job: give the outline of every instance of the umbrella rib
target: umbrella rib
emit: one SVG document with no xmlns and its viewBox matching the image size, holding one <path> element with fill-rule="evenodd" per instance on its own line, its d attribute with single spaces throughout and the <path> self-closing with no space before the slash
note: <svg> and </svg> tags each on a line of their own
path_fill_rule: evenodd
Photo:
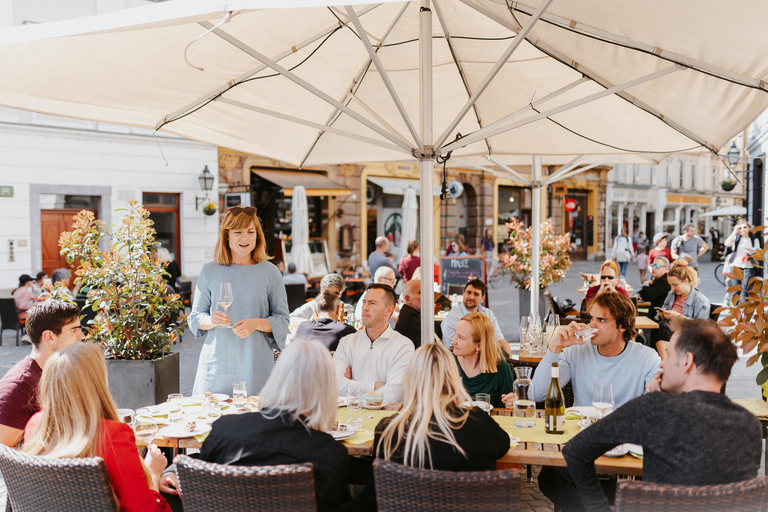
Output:
<svg viewBox="0 0 768 512">
<path fill-rule="evenodd" d="M 390 79 L 376 52 L 370 42 L 368 36 L 354 10 L 351 6 L 345 6 L 345 9 L 361 40 L 370 58 L 376 67 L 385 85 L 399 112 L 418 147 L 420 152 L 423 152 L 423 144 L 395 89 L 393 84 Z"/>
<path fill-rule="evenodd" d="M 445 19 L 439 6 L 438 2 L 433 2 L 433 6 L 439 22 L 444 33 L 445 39 L 454 62 L 467 94 L 468 98 L 471 98 L 472 94 L 466 75 L 456 53 Z M 472 108 L 476 118 L 477 122 L 479 128 L 483 128 L 483 125 L 476 103 L 472 103 Z M 490 142 L 486 138 L 485 142 L 489 153 L 491 152 Z"/>
<path fill-rule="evenodd" d="M 606 164 L 614 160 L 621 155 L 613 155 L 609 157 L 581 168 L 573 169 L 567 172 L 553 180 L 545 180 L 543 185 L 547 185 L 553 183 L 559 180 L 565 179 L 575 175 L 586 171 L 596 167 L 602 165 Z"/>
<path fill-rule="evenodd" d="M 480 84 L 477 89 L 459 111 L 457 115 L 438 139 L 435 143 L 436 148 L 441 146 L 447 139 L 466 114 L 469 109 L 478 99 L 484 92 L 490 83 L 500 71 L 514 52 L 525 39 L 528 34 L 540 17 L 554 0 L 545 0 L 539 8 L 535 16 L 529 19 L 527 24 L 517 35 Z"/>
<path fill-rule="evenodd" d="M 491 137 L 526 125 L 548 117 L 602 98 L 669 74 L 686 68 L 678 64 L 674 64 L 666 68 L 656 72 L 642 76 L 619 85 L 608 88 L 580 99 L 569 102 L 562 105 L 501 127 L 490 129 L 481 129 L 455 142 L 450 143 L 439 150 L 442 153 L 462 147 L 487 137 Z"/>
<path fill-rule="evenodd" d="M 578 155 L 564 166 L 559 169 L 554 173 L 548 176 L 544 181 L 544 185 L 547 185 L 553 182 L 560 180 L 563 176 L 565 174 L 579 165 L 590 156 L 588 155 Z"/>
<path fill-rule="evenodd" d="M 403 143 L 396 137 L 367 119 L 358 113 L 339 102 L 327 94 L 277 63 L 273 60 L 257 51 L 225 31 L 219 28 L 214 30 L 213 33 L 242 51 L 261 62 L 282 75 L 286 78 L 325 102 L 337 108 L 362 124 L 381 135 L 410 153 L 413 148 Z M 204 21 L 201 25 L 210 29 L 213 25 Z"/>
<path fill-rule="evenodd" d="M 270 110 L 227 98 L 221 97 L 216 100 L 218 101 L 233 106 L 280 119 L 290 122 L 318 129 L 324 129 L 329 132 L 342 136 L 400 152 L 410 154 L 410 151 L 405 151 L 398 146 L 386 142 L 336 128 L 330 127 L 326 127 L 318 123 Z"/>
<path fill-rule="evenodd" d="M 460 162 L 471 168 L 482 171 L 487 172 L 496 176 L 503 177 L 509 179 L 510 177 L 507 173 L 499 171 L 490 167 L 477 164 L 471 162 L 459 157 L 453 157 L 452 161 Z"/>
<path fill-rule="evenodd" d="M 493 162 L 504 170 L 508 173 L 515 177 L 527 186 L 533 186 L 533 181 L 525 178 L 505 164 L 501 162 L 494 157 L 490 155 L 486 158 Z"/>
<path fill-rule="evenodd" d="M 156 124 L 156 129 L 160 128 L 164 125 L 174 121 L 180 116 L 219 96 L 228 90 L 238 85 L 243 81 L 267 68 L 263 63 L 259 66 L 247 71 L 223 85 L 169 114 Z M 338 23 L 334 23 L 321 31 L 311 36 L 275 57 L 275 61 L 278 62 L 320 39 L 327 36 L 340 28 Z M 369 6 L 364 9 L 365 14 L 377 6 Z"/>
<path fill-rule="evenodd" d="M 347 103 L 350 95 L 361 86 L 362 80 L 366 74 L 371 62 L 369 58 L 356 74 L 351 83 L 339 102 Z M 376 50 L 377 52 L 383 43 L 389 36 L 409 5 L 409 2 L 405 2 L 379 40 Z M 300 167 L 304 165 L 325 131 L 321 129 L 301 161 Z M 337 118 L 338 109 L 334 109 L 332 113 L 328 116 L 325 126 L 331 126 Z M 364 14 L 361 10 L 360 14 Z"/>
</svg>

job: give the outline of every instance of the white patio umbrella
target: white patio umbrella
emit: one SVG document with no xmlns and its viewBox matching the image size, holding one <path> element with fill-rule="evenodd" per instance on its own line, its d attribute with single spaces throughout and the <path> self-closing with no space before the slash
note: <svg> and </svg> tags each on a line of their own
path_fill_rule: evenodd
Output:
<svg viewBox="0 0 768 512">
<path fill-rule="evenodd" d="M 291 204 L 292 216 L 291 224 L 292 228 L 291 238 L 292 242 L 290 257 L 290 262 L 295 264 L 298 273 L 310 274 L 313 270 L 313 266 L 309 244 L 309 234 L 308 211 L 306 192 L 304 186 L 294 186 Z"/>
<path fill-rule="evenodd" d="M 398 256 L 401 258 L 407 255 L 407 245 L 410 240 L 416 239 L 418 220 L 418 205 L 416 191 L 410 187 L 405 190 L 402 206 L 402 223 L 400 255 Z"/>
<path fill-rule="evenodd" d="M 412 159 L 421 162 L 421 247 L 423 256 L 433 255 L 433 168 L 436 157 L 493 157 L 496 170 L 515 175 L 509 164 L 535 154 L 530 178 L 524 177 L 535 190 L 579 167 L 544 177 L 540 162 L 569 162 L 572 155 L 657 154 L 700 148 L 716 152 L 767 108 L 768 34 L 761 25 L 768 16 L 768 2 L 745 0 L 732 10 L 715 0 L 583 0 L 576 2 L 545 0 L 429 0 L 333 6 L 322 0 L 177 0 L 135 9 L 52 24 L 29 25 L 0 31 L 0 105 L 71 117 L 153 128 L 303 166 L 323 164 Z M 422 339 L 432 339 L 432 295 L 429 281 L 422 281 Z M 431 261 L 425 256 L 421 274 L 431 275 Z"/>
<path fill-rule="evenodd" d="M 731 205 L 733 206 L 728 206 L 709 211 L 699 215 L 699 217 L 729 216 L 746 216 L 748 210 L 742 206 Z"/>
</svg>

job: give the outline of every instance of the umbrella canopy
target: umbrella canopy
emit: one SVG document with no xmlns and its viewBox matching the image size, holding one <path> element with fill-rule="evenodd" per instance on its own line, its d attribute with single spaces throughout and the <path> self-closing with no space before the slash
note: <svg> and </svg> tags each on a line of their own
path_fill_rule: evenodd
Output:
<svg viewBox="0 0 768 512">
<path fill-rule="evenodd" d="M 407 246 L 410 240 L 416 239 L 417 228 L 418 224 L 418 204 L 415 190 L 409 187 L 405 191 L 402 207 L 403 215 L 400 253 L 399 257 L 401 258 L 407 255 Z"/>
<path fill-rule="evenodd" d="M 508 165 L 533 153 L 532 174 L 522 180 L 534 189 L 534 223 L 539 215 L 538 188 L 578 170 L 571 155 L 659 154 L 703 148 L 716 152 L 767 108 L 768 36 L 761 23 L 768 15 L 768 2 L 746 0 L 733 10 L 714 0 L 582 0 L 578 2 L 478 0 L 381 1 L 375 4 L 335 6 L 332 0 L 178 0 L 90 18 L 0 30 L 3 73 L 0 77 L 0 105 L 64 116 L 147 127 L 304 166 L 324 164 L 411 159 L 420 160 L 422 254 L 432 255 L 433 167 L 436 156 L 468 159 L 491 156 L 498 172 L 519 177 Z M 431 339 L 433 300 L 429 281 L 422 281 L 422 339 Z M 569 162 L 570 170 L 543 177 L 541 163 Z M 423 257 L 422 275 L 431 275 L 431 261 Z"/>
<path fill-rule="evenodd" d="M 705 213 L 699 215 L 699 217 L 731 216 L 744 216 L 748 213 L 746 207 L 733 205 L 709 211 Z"/>
<path fill-rule="evenodd" d="M 292 242 L 290 256 L 290 262 L 295 263 L 298 273 L 308 274 L 312 273 L 313 267 L 309 245 L 308 205 L 305 188 L 300 185 L 295 187 L 294 186 L 291 204 L 292 214 L 292 231 L 291 236 Z"/>
</svg>

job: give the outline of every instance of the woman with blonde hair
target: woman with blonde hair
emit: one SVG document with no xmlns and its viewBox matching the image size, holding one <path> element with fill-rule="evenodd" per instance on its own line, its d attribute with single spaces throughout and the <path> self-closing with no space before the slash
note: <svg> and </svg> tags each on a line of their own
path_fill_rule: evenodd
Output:
<svg viewBox="0 0 768 512">
<path fill-rule="evenodd" d="M 452 348 L 462 382 L 467 392 L 473 397 L 480 393 L 489 394 L 491 398 L 491 404 L 495 407 L 505 407 L 505 397 L 512 407 L 511 394 L 513 390 L 513 381 L 512 372 L 508 363 L 504 360 L 500 345 L 497 340 L 492 322 L 483 313 L 472 313 L 465 316 L 458 322 L 452 342 Z"/>
<path fill-rule="evenodd" d="M 106 367 L 102 350 L 97 345 L 78 343 L 59 349 L 46 362 L 39 385 L 41 411 L 32 416 L 25 429 L 24 453 L 52 458 L 102 457 L 111 485 L 122 511 L 127 512 L 171 511 L 170 507 L 159 493 L 159 479 L 167 463 L 165 458 L 155 445 L 150 445 L 143 463 L 139 455 L 134 434 L 130 426 L 118 421 L 116 406 L 109 392 Z"/>
<path fill-rule="evenodd" d="M 196 337 L 206 336 L 200 355 L 193 391 L 197 396 L 207 392 L 230 394 L 234 381 L 245 381 L 248 394 L 257 395 L 272 371 L 276 352 L 284 347 L 289 323 L 286 293 L 281 274 L 275 265 L 270 263 L 266 250 L 266 240 L 255 208 L 235 207 L 228 211 L 221 225 L 219 237 L 214 252 L 214 261 L 204 265 L 198 278 L 192 310 L 188 318 L 190 329 Z M 219 287 L 220 283 L 230 283 L 233 301 L 225 311 L 219 301 Z"/>
</svg>

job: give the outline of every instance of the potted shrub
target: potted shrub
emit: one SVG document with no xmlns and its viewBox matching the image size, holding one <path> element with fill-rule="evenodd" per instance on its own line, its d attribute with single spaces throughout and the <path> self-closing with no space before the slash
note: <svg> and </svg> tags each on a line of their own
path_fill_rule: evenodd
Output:
<svg viewBox="0 0 768 512">
<path fill-rule="evenodd" d="M 513 217 L 506 224 L 509 234 L 509 252 L 501 257 L 501 265 L 511 273 L 511 282 L 515 282 L 519 292 L 521 313 L 530 310 L 531 265 L 532 253 L 531 247 L 532 235 L 532 227 L 527 227 L 518 219 Z M 540 312 L 546 311 L 543 292 L 549 285 L 563 280 L 567 271 L 571 265 L 571 260 L 569 255 L 570 243 L 570 234 L 555 235 L 552 219 L 548 219 L 539 226 L 540 254 L 539 276 L 540 298 Z"/>
<path fill-rule="evenodd" d="M 721 182 L 721 186 L 724 191 L 730 191 L 734 189 L 736 184 L 733 180 L 732 178 L 728 177 Z"/>
<path fill-rule="evenodd" d="M 135 201 L 129 201 L 127 208 L 116 210 L 124 214 L 118 226 L 107 227 L 89 211 L 81 211 L 74 218 L 73 231 L 61 233 L 59 241 L 61 252 L 69 263 L 80 261 L 76 273 L 90 289 L 87 294 L 86 308 L 92 308 L 96 314 L 88 329 L 87 339 L 101 343 L 104 347 L 109 372 L 110 390 L 120 406 L 134 408 L 164 401 L 169 393 L 179 392 L 179 354 L 171 352 L 171 344 L 183 330 L 183 304 L 178 294 L 167 294 L 163 264 L 156 258 L 153 222 L 149 218 L 149 212 Z"/>
</svg>

